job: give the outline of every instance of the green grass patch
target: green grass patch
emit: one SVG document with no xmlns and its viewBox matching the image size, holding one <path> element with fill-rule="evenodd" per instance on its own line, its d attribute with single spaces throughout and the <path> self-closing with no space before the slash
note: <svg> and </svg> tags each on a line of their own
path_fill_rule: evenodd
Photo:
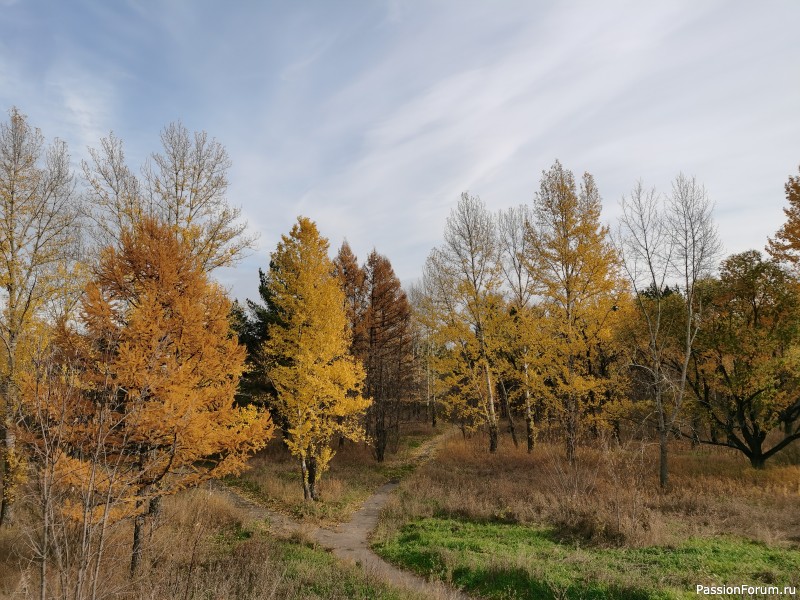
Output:
<svg viewBox="0 0 800 600">
<path fill-rule="evenodd" d="M 747 540 L 728 536 L 690 539 L 675 547 L 617 548 L 584 547 L 559 541 L 551 528 L 492 523 L 479 523 L 440 518 L 427 518 L 407 524 L 391 539 L 375 546 L 375 550 L 388 560 L 418 573 L 446 581 L 487 598 L 506 599 L 518 598 L 623 599 L 631 600 L 696 598 L 695 585 L 747 584 L 756 585 L 797 585 L 800 571 L 800 551 L 770 547 Z"/>
<path fill-rule="evenodd" d="M 276 559 L 283 569 L 283 575 L 286 580 L 291 582 L 294 589 L 302 590 L 302 597 L 323 599 L 332 598 L 395 600 L 418 598 L 416 595 L 391 587 L 365 575 L 359 566 L 344 565 L 329 553 L 303 545 L 289 542 L 273 542 Z"/>
</svg>

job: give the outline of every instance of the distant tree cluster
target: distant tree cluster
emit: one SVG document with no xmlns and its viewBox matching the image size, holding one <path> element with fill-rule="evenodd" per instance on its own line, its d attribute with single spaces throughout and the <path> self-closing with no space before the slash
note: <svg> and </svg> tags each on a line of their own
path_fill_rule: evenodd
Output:
<svg viewBox="0 0 800 600">
<path fill-rule="evenodd" d="M 741 450 L 756 468 L 800 437 L 800 395 L 798 391 L 798 257 L 800 253 L 800 177 L 789 178 L 787 221 L 769 245 L 770 260 L 754 250 L 731 256 L 719 263 L 720 247 L 707 193 L 696 180 L 679 174 L 666 197 L 639 184 L 621 202 L 622 214 L 615 235 L 600 222 L 601 198 L 592 176 L 586 173 L 579 182 L 557 161 L 543 176 L 532 203 L 491 214 L 480 199 L 465 192 L 446 223 L 443 245 L 430 252 L 419 286 L 412 291 L 416 331 L 424 349 L 419 358 L 426 396 L 467 432 L 480 427 L 488 433 L 488 451 L 497 451 L 500 418 L 506 418 L 513 441 L 517 443 L 515 414 L 524 417 L 528 452 L 533 451 L 540 432 L 564 441 L 567 458 L 574 462 L 577 445 L 606 431 L 619 438 L 624 428 L 638 436 L 655 432 L 660 448 L 660 483 L 668 485 L 668 442 L 673 435 Z"/>
</svg>

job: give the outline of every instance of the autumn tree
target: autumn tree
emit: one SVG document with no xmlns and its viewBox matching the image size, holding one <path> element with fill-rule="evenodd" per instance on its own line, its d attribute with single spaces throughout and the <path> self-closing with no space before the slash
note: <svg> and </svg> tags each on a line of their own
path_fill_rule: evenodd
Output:
<svg viewBox="0 0 800 600">
<path fill-rule="evenodd" d="M 748 251 L 728 257 L 723 263 L 719 279 L 708 283 L 709 295 L 705 326 L 699 335 L 693 357 L 694 365 L 689 382 L 694 394 L 694 408 L 698 410 L 707 426 L 702 442 L 733 448 L 743 453 L 755 468 L 763 468 L 767 460 L 800 437 L 800 430 L 793 425 L 800 414 L 798 359 L 797 282 L 774 261 L 764 261 L 758 251 Z M 780 427 L 784 429 L 782 437 L 768 444 L 769 434 Z"/>
<path fill-rule="evenodd" d="M 492 317 L 502 302 L 500 295 L 501 276 L 499 271 L 494 220 L 479 198 L 464 192 L 448 218 L 444 234 L 444 244 L 429 255 L 424 270 L 425 285 L 431 294 L 430 299 L 439 323 L 437 329 L 442 345 L 449 345 L 447 354 L 455 363 L 447 369 L 454 378 L 450 387 L 454 393 L 451 397 L 460 401 L 459 411 L 485 425 L 489 434 L 489 451 L 496 452 L 498 443 L 498 426 L 495 391 L 495 368 L 493 354 L 497 349 L 497 338 L 493 336 Z"/>
<path fill-rule="evenodd" d="M 537 425 L 535 421 L 535 396 L 545 396 L 546 390 L 539 360 L 542 355 L 540 348 L 545 341 L 537 324 L 539 307 L 534 306 L 534 284 L 531 273 L 524 262 L 529 250 L 530 237 L 526 235 L 526 228 L 533 218 L 528 206 L 521 205 L 500 212 L 497 217 L 500 266 L 505 279 L 505 288 L 510 315 L 503 355 L 506 359 L 508 370 L 520 383 L 515 389 L 521 399 L 526 427 L 526 444 L 529 453 L 533 451 L 537 433 Z"/>
<path fill-rule="evenodd" d="M 30 348 L 32 336 L 36 335 L 34 323 L 74 281 L 76 272 L 71 266 L 76 254 L 78 236 L 77 209 L 73 192 L 74 188 L 66 144 L 58 140 L 46 147 L 41 132 L 30 125 L 26 117 L 16 109 L 11 109 L 8 122 L 0 124 L 0 291 L 3 309 L 0 313 L 0 336 L 2 352 L 2 365 L 0 369 L 0 474 L 2 478 L 2 496 L 0 500 L 0 525 L 9 521 L 16 487 L 23 475 L 20 455 L 16 448 L 16 426 L 20 416 L 19 377 L 26 367 L 26 349 Z"/>
<path fill-rule="evenodd" d="M 334 260 L 334 270 L 339 280 L 344 293 L 347 322 L 351 338 L 351 351 L 352 355 L 363 362 L 365 362 L 368 342 L 365 327 L 365 317 L 368 301 L 368 295 L 365 269 L 358 265 L 358 260 L 346 239 L 342 244 Z"/>
<path fill-rule="evenodd" d="M 423 398 L 432 428 L 436 427 L 438 418 L 437 398 L 441 392 L 441 381 L 436 368 L 436 361 L 437 355 L 441 350 L 436 333 L 436 328 L 438 321 L 434 314 L 433 307 L 433 294 L 425 285 L 425 277 L 422 281 L 411 287 L 409 295 L 412 311 L 412 325 L 415 361 L 414 365 L 415 383 L 418 397 Z"/>
<path fill-rule="evenodd" d="M 369 432 L 373 439 L 376 460 L 383 462 L 390 434 L 398 432 L 400 413 L 403 398 L 410 390 L 410 381 L 412 366 L 411 309 L 405 293 L 388 259 L 373 250 L 368 257 L 364 270 L 368 302 L 364 320 L 367 340 L 366 366 L 366 394 L 373 400 L 367 414 Z"/>
<path fill-rule="evenodd" d="M 580 436 L 584 419 L 597 410 L 601 402 L 613 392 L 613 381 L 604 365 L 611 340 L 611 327 L 620 285 L 616 252 L 608 240 L 608 228 L 600 224 L 601 204 L 599 192 L 591 175 L 586 173 L 577 187 L 573 174 L 556 161 L 549 171 L 543 172 L 541 184 L 533 203 L 533 217 L 527 230 L 529 249 L 525 256 L 527 266 L 531 274 L 533 291 L 540 299 L 543 315 L 539 322 L 548 340 L 547 352 L 548 376 L 553 393 L 558 402 L 558 412 L 565 435 L 567 455 L 570 461 L 574 461 L 577 442 Z"/>
<path fill-rule="evenodd" d="M 361 395 L 365 371 L 351 355 L 343 293 L 328 254 L 328 241 L 320 236 L 315 223 L 301 216 L 288 235 L 283 235 L 271 258 L 266 284 L 275 314 L 275 322 L 269 329 L 264 348 L 265 371 L 276 389 L 276 407 L 287 423 L 287 444 L 292 454 L 299 460 L 305 499 L 319 500 L 318 481 L 333 455 L 330 439 L 338 433 L 352 440 L 363 439 L 364 433 L 361 419 L 370 402 Z"/>
<path fill-rule="evenodd" d="M 772 257 L 779 261 L 788 263 L 795 267 L 800 263 L 800 175 L 790 176 L 785 186 L 786 199 L 789 205 L 783 209 L 787 220 L 780 228 L 774 238 L 769 238 L 767 250 Z"/>
<path fill-rule="evenodd" d="M 141 559 L 143 528 L 149 501 L 211 478 L 238 472 L 251 452 L 262 447 L 273 432 L 269 416 L 251 407 L 235 408 L 234 397 L 244 365 L 244 350 L 232 333 L 229 324 L 230 303 L 221 287 L 208 280 L 203 260 L 195 254 L 195 247 L 169 225 L 147 216 L 135 229 L 122 231 L 119 248 L 105 247 L 99 264 L 86 291 L 82 307 L 81 329 L 70 335 L 73 351 L 82 363 L 82 385 L 88 395 L 84 420 L 92 422 L 98 410 L 110 409 L 115 435 L 107 438 L 105 452 L 122 456 L 134 475 L 131 487 L 134 521 L 131 571 L 135 573 Z"/>
<path fill-rule="evenodd" d="M 206 271 L 233 265 L 254 245 L 255 237 L 247 232 L 239 209 L 230 205 L 227 199 L 228 177 L 231 161 L 223 145 L 203 132 L 191 133 L 178 121 L 167 126 L 161 131 L 162 152 L 154 153 L 142 169 L 142 176 L 138 178 L 127 165 L 122 142 L 112 134 L 101 140 L 99 149 L 90 149 L 90 160 L 82 163 L 87 186 L 87 198 L 92 208 L 90 213 L 100 245 L 105 246 L 119 239 L 122 232 L 136 225 L 144 215 L 151 215 L 176 228 L 177 234 L 187 245 Z"/>
</svg>

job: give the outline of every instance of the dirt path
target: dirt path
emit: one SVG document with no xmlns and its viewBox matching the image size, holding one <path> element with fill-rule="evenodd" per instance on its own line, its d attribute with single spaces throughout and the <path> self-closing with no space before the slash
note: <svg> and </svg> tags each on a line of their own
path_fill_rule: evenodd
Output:
<svg viewBox="0 0 800 600">
<path fill-rule="evenodd" d="M 385 484 L 364 502 L 362 508 L 355 512 L 350 521 L 331 528 L 299 523 L 286 516 L 266 508 L 240 495 L 230 488 L 223 486 L 216 487 L 225 493 L 254 519 L 270 521 L 270 532 L 280 537 L 299 535 L 313 541 L 332 552 L 338 558 L 358 564 L 367 572 L 390 584 L 412 590 L 436 599 L 470 599 L 467 595 L 437 582 L 430 582 L 420 577 L 397 568 L 384 560 L 371 550 L 368 538 L 377 525 L 381 510 L 400 482 L 393 481 Z M 424 443 L 414 453 L 410 461 L 420 465 L 430 459 L 438 446 L 446 437 L 446 433 Z"/>
</svg>

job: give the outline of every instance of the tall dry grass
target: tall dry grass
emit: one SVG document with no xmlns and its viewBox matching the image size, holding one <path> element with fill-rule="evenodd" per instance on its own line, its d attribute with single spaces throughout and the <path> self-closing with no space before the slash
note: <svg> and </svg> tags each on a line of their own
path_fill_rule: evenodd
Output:
<svg viewBox="0 0 800 600">
<path fill-rule="evenodd" d="M 266 523 L 253 522 L 251 513 L 233 504 L 227 496 L 212 489 L 197 489 L 164 499 L 162 511 L 153 530 L 148 532 L 144 559 L 140 572 L 134 580 L 129 577 L 131 526 L 126 522 L 114 530 L 100 575 L 98 599 L 144 600 L 249 600 L 327 598 L 350 600 L 354 598 L 410 598 L 414 596 L 390 589 L 353 567 L 343 566 L 325 552 L 297 544 L 277 540 L 268 535 Z M 38 598 L 36 563 L 19 543 L 30 524 L 20 522 L 16 528 L 0 530 L 0 598 L 14 600 Z M 58 573 L 52 571 L 48 597 L 58 598 Z"/>
<path fill-rule="evenodd" d="M 734 452 L 715 448 L 691 449 L 688 444 L 674 442 L 671 455 L 671 485 L 665 492 L 658 488 L 658 446 L 641 441 L 618 444 L 609 440 L 598 440 L 594 446 L 580 448 L 575 466 L 565 460 L 561 446 L 541 442 L 532 454 L 506 443 L 496 455 L 487 453 L 485 441 L 477 437 L 469 440 L 453 439 L 444 444 L 437 457 L 403 483 L 397 495 L 385 506 L 375 541 L 389 539 L 404 523 L 417 518 L 436 516 L 458 517 L 470 520 L 551 524 L 561 536 L 596 544 L 638 546 L 675 544 L 692 535 L 733 534 L 772 544 L 797 544 L 800 540 L 800 466 L 776 463 L 759 472 Z"/>
</svg>

